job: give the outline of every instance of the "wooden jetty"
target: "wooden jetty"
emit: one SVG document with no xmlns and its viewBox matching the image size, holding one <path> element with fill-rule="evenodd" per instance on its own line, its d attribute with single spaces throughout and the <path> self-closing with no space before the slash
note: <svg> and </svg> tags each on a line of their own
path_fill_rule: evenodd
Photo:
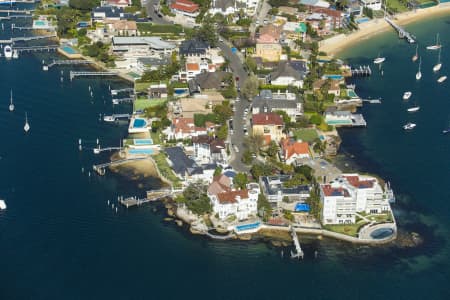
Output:
<svg viewBox="0 0 450 300">
<path fill-rule="evenodd" d="M 121 103 L 129 102 L 133 102 L 134 100 L 135 99 L 130 97 L 128 98 L 116 98 L 112 99 L 112 101 L 113 105 L 117 105 Z"/>
<path fill-rule="evenodd" d="M 139 206 L 146 203 L 150 202 L 157 201 L 168 196 L 172 195 L 173 193 L 171 189 L 162 189 L 158 190 L 155 190 L 147 191 L 147 195 L 146 198 L 129 197 L 127 198 L 119 197 L 119 203 L 127 207 L 128 208 L 134 206 Z"/>
<path fill-rule="evenodd" d="M 111 90 L 111 95 L 117 95 L 118 93 L 125 92 L 134 92 L 134 88 L 124 88 L 122 89 L 115 89 Z"/>
<path fill-rule="evenodd" d="M 394 23 L 391 19 L 386 16 L 384 17 L 385 21 L 389 24 L 398 32 L 399 36 L 399 38 L 405 39 L 409 42 L 407 43 L 415 43 L 416 41 L 416 37 L 407 31 L 402 27 Z"/>
<path fill-rule="evenodd" d="M 0 44 L 14 44 L 15 42 L 24 41 L 28 41 L 42 39 L 51 38 L 56 37 L 56 33 L 53 33 L 53 34 L 37 36 L 19 37 L 14 37 L 10 39 L 0 40 Z"/>
<path fill-rule="evenodd" d="M 86 60 L 53 60 L 53 62 L 45 66 L 47 67 L 42 69 L 47 70 L 52 67 L 56 65 L 83 65 L 90 64 L 93 62 Z"/>
<path fill-rule="evenodd" d="M 93 170 L 99 174 L 100 175 L 105 175 L 106 171 L 106 168 L 114 165 L 118 165 L 127 163 L 133 161 L 144 160 L 149 158 L 147 157 L 133 157 L 135 158 L 123 159 L 117 160 L 106 163 L 95 165 L 93 165 Z"/>
<path fill-rule="evenodd" d="M 56 50 L 59 46 L 60 45 L 48 45 L 46 46 L 39 46 L 21 47 L 13 47 L 13 49 L 18 51 L 19 52 L 27 52 L 46 51 L 52 51 Z"/>
<path fill-rule="evenodd" d="M 372 104 L 381 104 L 381 98 L 376 98 L 378 99 L 362 99 L 363 102 L 366 102 Z"/>
<path fill-rule="evenodd" d="M 80 72 L 70 71 L 70 80 L 72 81 L 74 78 L 82 76 L 117 76 L 118 74 L 118 72 L 113 72 L 109 71 L 105 72 Z"/>
<path fill-rule="evenodd" d="M 104 121 L 107 122 L 114 122 L 121 119 L 125 119 L 129 120 L 131 117 L 131 115 L 129 114 L 115 114 L 111 115 L 105 115 L 103 118 Z"/>
<path fill-rule="evenodd" d="M 354 76 L 360 76 L 364 77 L 365 76 L 369 76 L 372 74 L 372 70 L 371 70 L 370 66 L 366 65 L 368 66 L 360 66 L 355 68 L 351 68 L 351 75 Z"/>
</svg>

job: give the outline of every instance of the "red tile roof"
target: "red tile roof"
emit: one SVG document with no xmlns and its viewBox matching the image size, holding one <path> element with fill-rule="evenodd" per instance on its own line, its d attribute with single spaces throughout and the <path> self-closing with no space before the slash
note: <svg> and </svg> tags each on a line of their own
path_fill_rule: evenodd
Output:
<svg viewBox="0 0 450 300">
<path fill-rule="evenodd" d="M 176 2 L 171 4 L 171 8 L 189 13 L 193 13 L 197 11 L 199 9 L 199 5 L 193 2 L 186 0 L 177 0 Z"/>
<path fill-rule="evenodd" d="M 190 133 L 196 131 L 206 131 L 206 128 L 200 127 L 196 127 L 194 124 L 194 119 L 192 118 L 174 118 L 173 121 L 174 130 L 177 134 L 179 132 L 186 133 Z"/>
<path fill-rule="evenodd" d="M 254 114 L 252 117 L 253 125 L 283 125 L 283 121 L 280 115 L 279 115 L 275 113 L 260 113 L 258 114 Z"/>
<path fill-rule="evenodd" d="M 238 196 L 242 199 L 247 199 L 248 197 L 248 190 L 237 190 L 233 191 L 225 192 L 217 194 L 217 197 L 219 201 L 219 203 L 224 204 L 228 204 L 237 203 L 236 198 Z"/>
<path fill-rule="evenodd" d="M 359 176 L 353 175 L 351 176 L 344 176 L 351 185 L 357 188 L 371 188 L 374 186 L 375 180 L 361 180 L 360 181 Z"/>
<path fill-rule="evenodd" d="M 337 188 L 333 188 L 331 185 L 327 184 L 328 185 L 322 185 L 321 187 L 323 192 L 325 196 L 329 197 L 330 196 L 340 196 L 349 197 L 350 195 L 347 189 L 341 187 Z"/>
<path fill-rule="evenodd" d="M 285 158 L 286 159 L 290 158 L 292 155 L 297 154 L 304 154 L 309 155 L 309 147 L 308 143 L 304 142 L 290 141 L 292 140 L 287 139 L 283 139 L 281 142 L 282 145 Z"/>
<path fill-rule="evenodd" d="M 200 67 L 198 63 L 186 63 L 186 70 L 189 71 L 199 71 L 200 69 Z"/>
</svg>

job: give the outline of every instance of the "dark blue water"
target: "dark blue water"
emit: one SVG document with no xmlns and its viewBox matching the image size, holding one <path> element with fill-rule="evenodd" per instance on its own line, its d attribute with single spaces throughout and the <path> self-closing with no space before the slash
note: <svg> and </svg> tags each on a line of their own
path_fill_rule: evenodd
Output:
<svg viewBox="0 0 450 300">
<path fill-rule="evenodd" d="M 376 173 L 390 180 L 400 200 L 395 208 L 400 226 L 406 230 L 419 232 L 424 238 L 424 245 L 413 249 L 401 249 L 395 246 L 378 248 L 362 247 L 334 241 L 302 238 L 306 258 L 301 262 L 280 257 L 280 250 L 261 242 L 214 242 L 189 234 L 186 229 L 163 221 L 164 215 L 162 206 L 153 205 L 127 210 L 121 208 L 117 214 L 107 204 L 107 199 L 116 199 L 117 195 L 141 195 L 146 188 L 159 185 L 158 180 L 146 180 L 143 187 L 110 173 L 103 177 L 88 174 L 92 164 L 108 160 L 108 155 L 95 156 L 89 151 L 78 152 L 78 138 L 94 141 L 98 137 L 103 145 L 116 145 L 126 132 L 126 127 L 108 125 L 98 121 L 99 113 L 113 112 L 108 89 L 125 86 L 125 82 L 79 79 L 69 82 L 67 69 L 53 68 L 48 72 L 41 71 L 41 60 L 49 57 L 24 55 L 18 60 L 0 61 L 0 196 L 7 200 L 8 210 L 0 212 L 0 299 L 285 299 L 448 299 L 449 259 L 448 237 L 450 204 L 450 190 L 448 186 L 450 163 L 449 152 L 450 138 L 439 133 L 450 122 L 450 101 L 448 83 L 438 87 L 431 69 L 437 53 L 426 53 L 423 60 L 423 81 L 416 83 L 414 77 L 417 66 L 409 60 L 415 50 L 389 33 L 371 40 L 355 50 L 344 54 L 354 63 L 369 63 L 380 50 L 386 58 L 384 77 L 377 75 L 357 82 L 361 96 L 383 97 L 383 105 L 368 105 L 362 110 L 369 124 L 367 129 L 343 131 L 343 152 L 355 156 L 356 165 L 364 171 Z M 449 38 L 448 17 L 410 26 L 424 45 L 433 41 L 434 33 L 439 30 L 444 44 L 442 74 L 450 69 Z M 415 100 L 423 108 L 415 115 L 406 114 L 406 108 Z M 414 132 L 406 133 L 400 128 L 408 121 L 419 124 Z M 8 113 L 9 91 L 13 88 L 16 110 Z M 25 110 L 29 116 L 31 131 L 25 135 L 23 130 Z M 409 89 L 414 93 L 408 105 L 401 98 L 403 92 Z M 64 83 L 60 82 L 60 70 L 64 70 Z M 89 94 L 89 84 L 94 92 L 93 100 Z"/>
</svg>

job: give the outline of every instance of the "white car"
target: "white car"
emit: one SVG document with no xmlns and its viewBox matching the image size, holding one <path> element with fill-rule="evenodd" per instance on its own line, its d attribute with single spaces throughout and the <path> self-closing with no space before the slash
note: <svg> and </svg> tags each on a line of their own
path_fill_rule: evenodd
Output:
<svg viewBox="0 0 450 300">
<path fill-rule="evenodd" d="M 239 148 L 235 145 L 234 144 L 233 148 L 236 153 L 240 152 L 239 151 Z"/>
</svg>

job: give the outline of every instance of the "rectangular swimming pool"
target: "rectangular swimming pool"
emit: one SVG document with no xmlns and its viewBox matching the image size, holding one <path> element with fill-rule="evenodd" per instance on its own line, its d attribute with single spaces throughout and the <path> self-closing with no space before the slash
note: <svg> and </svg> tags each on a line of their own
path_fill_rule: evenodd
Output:
<svg viewBox="0 0 450 300">
<path fill-rule="evenodd" d="M 153 149 L 129 149 L 128 153 L 131 154 L 140 154 L 151 155 L 155 152 L 154 151 Z"/>
<path fill-rule="evenodd" d="M 140 119 L 136 118 L 135 120 L 134 118 L 133 127 L 136 128 L 142 128 L 146 126 L 147 124 L 147 123 L 144 119 Z"/>
<path fill-rule="evenodd" d="M 65 52 L 69 54 L 77 54 L 78 52 L 74 49 L 68 46 L 64 46 L 60 48 Z"/>
<path fill-rule="evenodd" d="M 260 224 L 260 222 L 256 222 L 256 223 L 247 224 L 243 225 L 240 225 L 236 226 L 236 230 L 239 231 L 249 230 L 258 228 Z"/>
<path fill-rule="evenodd" d="M 153 140 L 151 139 L 134 139 L 133 142 L 134 145 L 142 146 L 145 145 L 153 145 Z"/>
</svg>

